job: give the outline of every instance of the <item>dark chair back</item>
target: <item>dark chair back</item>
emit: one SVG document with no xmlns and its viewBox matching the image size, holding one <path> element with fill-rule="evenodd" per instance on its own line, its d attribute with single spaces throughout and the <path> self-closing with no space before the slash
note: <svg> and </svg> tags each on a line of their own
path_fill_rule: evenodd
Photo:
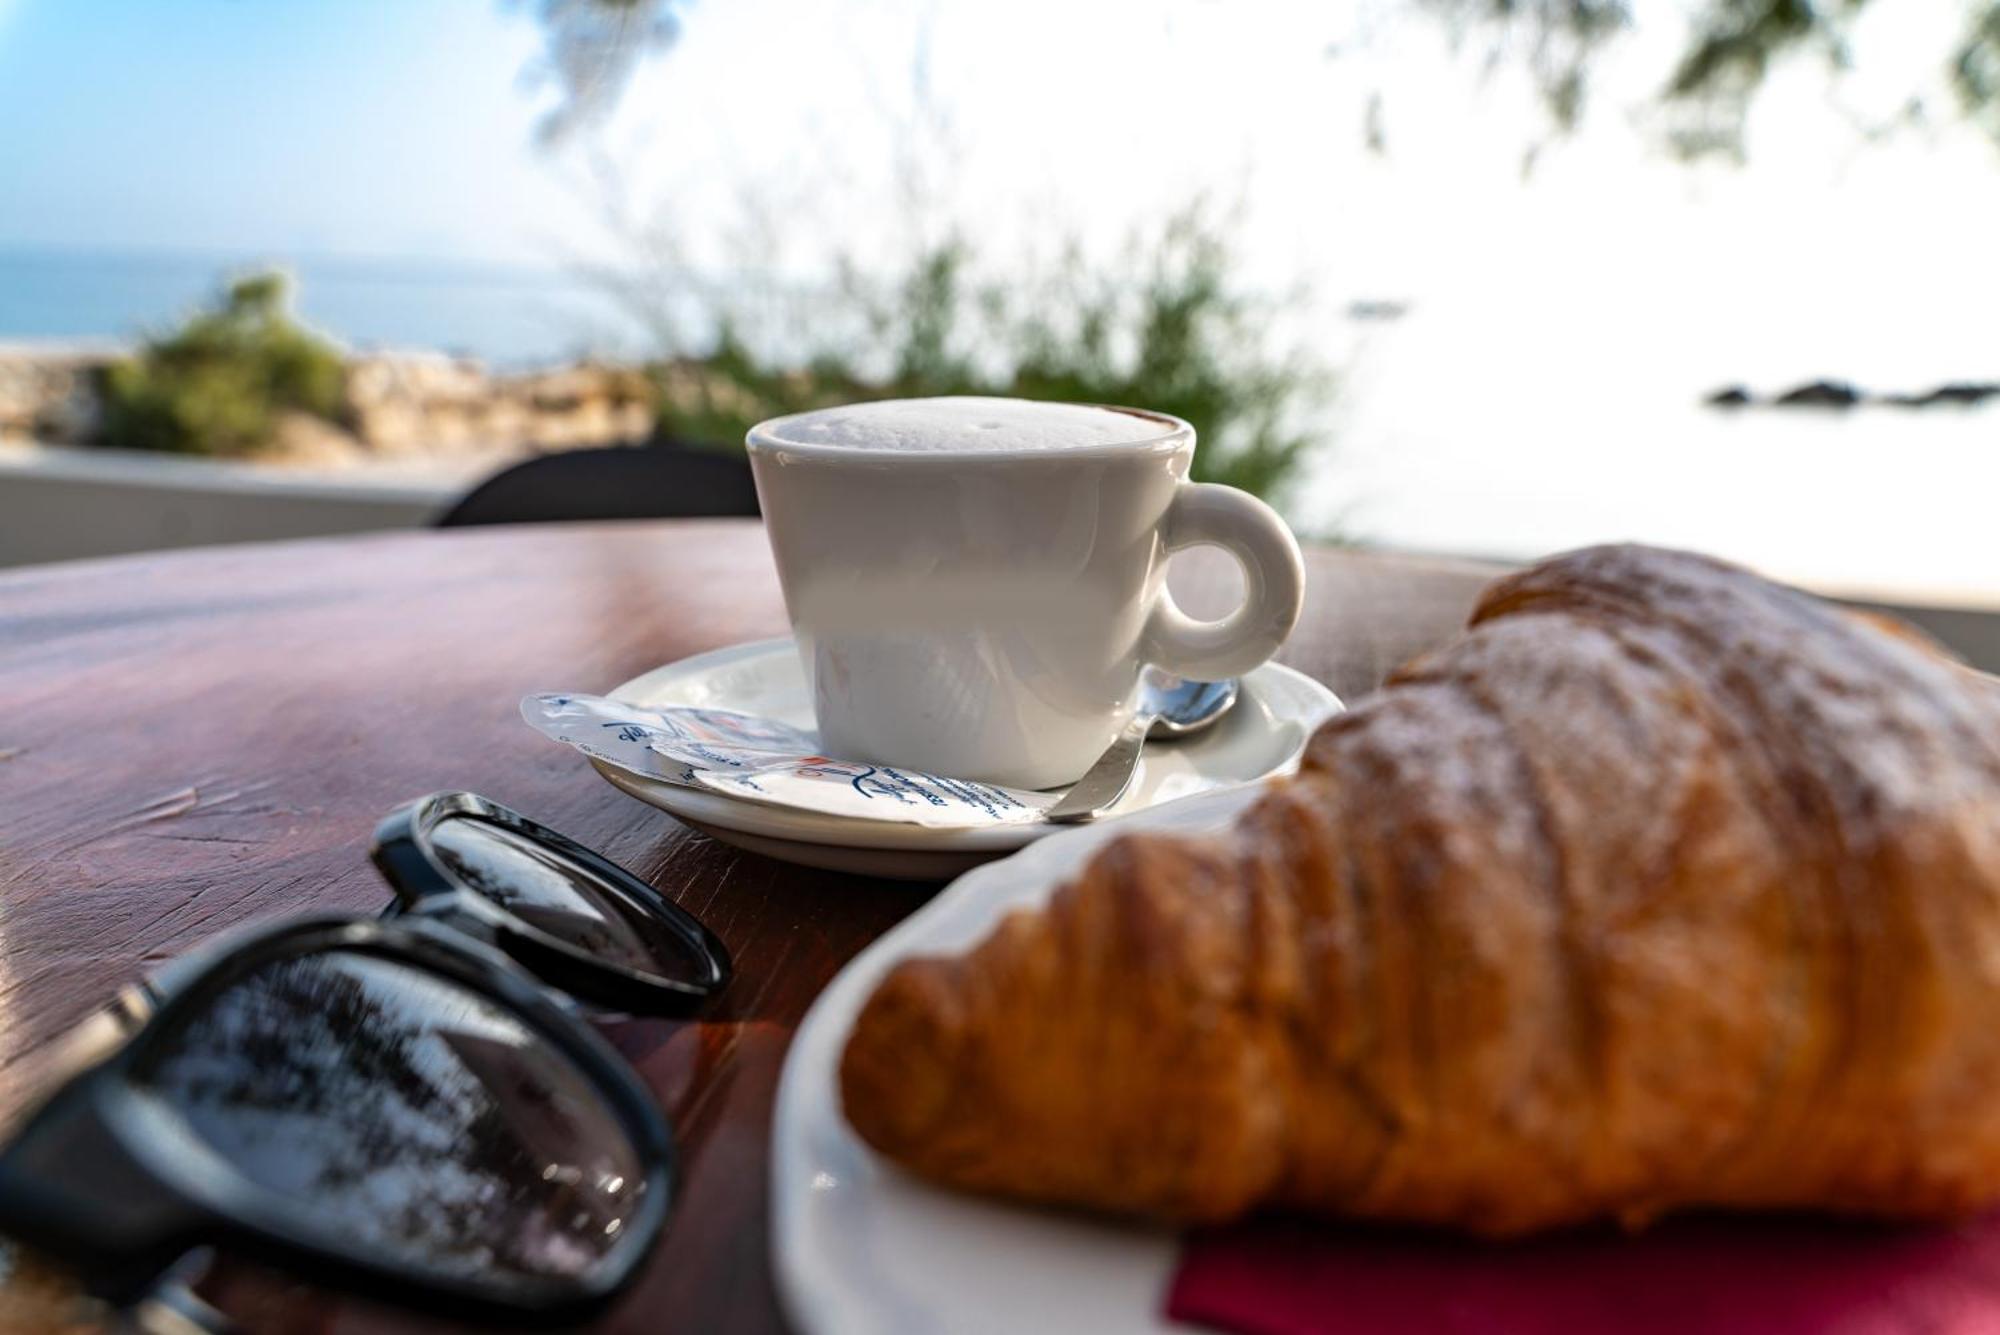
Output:
<svg viewBox="0 0 2000 1335">
<path fill-rule="evenodd" d="M 668 445 L 643 445 L 580 449 L 537 456 L 503 470 L 481 482 L 434 520 L 438 527 L 589 520 L 737 516 L 757 516 L 759 509 L 748 463 L 741 455 Z"/>
</svg>

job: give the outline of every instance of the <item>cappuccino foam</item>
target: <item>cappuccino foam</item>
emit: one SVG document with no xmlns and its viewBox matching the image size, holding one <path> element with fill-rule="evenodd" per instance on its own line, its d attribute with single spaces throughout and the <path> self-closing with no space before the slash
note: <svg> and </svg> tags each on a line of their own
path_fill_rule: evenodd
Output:
<svg viewBox="0 0 2000 1335">
<path fill-rule="evenodd" d="M 897 452 L 1007 451 L 1032 452 L 1147 443 L 1161 439 L 1173 430 L 1169 422 L 1093 406 L 987 397 L 939 397 L 873 402 L 809 412 L 784 420 L 766 434 L 786 443 Z"/>
</svg>

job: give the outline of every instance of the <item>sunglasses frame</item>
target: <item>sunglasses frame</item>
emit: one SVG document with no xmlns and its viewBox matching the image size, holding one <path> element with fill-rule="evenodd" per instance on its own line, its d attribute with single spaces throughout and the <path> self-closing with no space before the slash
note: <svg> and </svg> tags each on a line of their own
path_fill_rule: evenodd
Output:
<svg viewBox="0 0 2000 1335">
<path fill-rule="evenodd" d="M 189 955 L 115 1002 L 113 1014 L 125 1032 L 112 1050 L 56 1089 L 0 1153 L 0 1228 L 71 1264 L 95 1294 L 120 1305 L 138 1301 L 184 1254 L 203 1246 L 220 1246 L 330 1288 L 429 1312 L 508 1325 L 568 1325 L 597 1315 L 635 1276 L 667 1221 L 678 1177 L 671 1133 L 650 1093 L 616 1050 L 501 952 L 447 926 L 414 920 L 318 916 L 237 933 Z M 146 1087 L 145 1074 L 165 1043 L 225 990 L 264 965 L 326 953 L 355 953 L 398 963 L 481 995 L 524 1025 L 584 1073 L 624 1131 L 645 1170 L 646 1191 L 618 1241 L 595 1269 L 576 1278 L 491 1282 L 462 1280 L 405 1266 L 379 1250 L 349 1247 L 332 1231 L 304 1227 L 297 1200 L 246 1179 L 200 1138 L 165 1098 Z"/>
<path fill-rule="evenodd" d="M 651 885 L 574 840 L 471 792 L 436 792 L 398 809 L 379 823 L 368 855 L 398 896 L 394 913 L 437 920 L 495 946 L 552 987 L 596 1006 L 635 1013 L 683 1017 L 693 1014 L 730 981 L 733 967 L 725 946 L 700 922 Z M 691 984 L 602 960 L 536 927 L 454 875 L 434 851 L 433 834 L 439 825 L 454 818 L 488 824 L 551 850 L 582 868 L 605 890 L 630 904 L 648 919 L 669 931 L 704 966 L 707 976 Z"/>
</svg>

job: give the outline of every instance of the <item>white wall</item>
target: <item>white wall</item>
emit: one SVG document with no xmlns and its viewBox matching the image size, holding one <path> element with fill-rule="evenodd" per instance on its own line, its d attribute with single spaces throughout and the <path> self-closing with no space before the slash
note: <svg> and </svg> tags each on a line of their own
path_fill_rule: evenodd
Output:
<svg viewBox="0 0 2000 1335">
<path fill-rule="evenodd" d="M 0 446 L 0 567 L 178 547 L 327 535 L 422 526 L 464 488 L 460 483 L 425 480 L 362 481 L 210 460 L 112 451 Z"/>
</svg>

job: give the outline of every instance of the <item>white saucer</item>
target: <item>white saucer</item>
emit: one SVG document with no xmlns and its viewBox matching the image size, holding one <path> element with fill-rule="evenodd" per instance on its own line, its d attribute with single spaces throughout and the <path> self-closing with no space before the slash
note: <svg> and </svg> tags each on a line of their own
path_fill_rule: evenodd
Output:
<svg viewBox="0 0 2000 1335">
<path fill-rule="evenodd" d="M 1257 797 L 1251 789 L 1207 794 L 1132 816 L 1115 831 L 1096 825 L 1077 828 L 961 878 L 858 955 L 815 1000 L 789 1048 L 776 1100 L 770 1182 L 774 1260 L 779 1289 L 792 1322 L 804 1335 L 1009 1335 L 1013 1332 L 1089 1332 L 1093 1335 L 1166 1335 L 1187 1329 L 1166 1322 L 1160 1304 L 1177 1252 L 1177 1237 L 1164 1229 L 1121 1224 L 1076 1213 L 1039 1210 L 933 1187 L 905 1174 L 869 1150 L 849 1127 L 840 1108 L 838 1062 L 861 1006 L 894 964 L 916 955 L 956 955 L 985 937 L 1007 911 L 1042 904 L 1106 839 L 1123 830 L 1165 830 L 1197 834 L 1226 829 Z"/>
<path fill-rule="evenodd" d="M 619 789 L 727 843 L 801 865 L 901 879 L 945 879 L 1065 828 L 1051 825 L 1018 825 L 968 829 L 945 829 L 845 818 L 746 801 L 634 775 L 593 759 L 597 771 Z M 1245 676 L 1237 706 L 1213 727 L 1188 740 L 1148 746 L 1131 789 L 1106 820 L 1195 794 L 1238 787 L 1295 768 L 1307 738 L 1318 724 L 1344 707 L 1325 686 L 1287 667 L 1268 663 Z M 636 704 L 724 708 L 767 716 L 811 731 L 815 720 L 794 641 L 787 637 L 726 648 L 661 667 L 616 687 L 609 696 Z"/>
</svg>

